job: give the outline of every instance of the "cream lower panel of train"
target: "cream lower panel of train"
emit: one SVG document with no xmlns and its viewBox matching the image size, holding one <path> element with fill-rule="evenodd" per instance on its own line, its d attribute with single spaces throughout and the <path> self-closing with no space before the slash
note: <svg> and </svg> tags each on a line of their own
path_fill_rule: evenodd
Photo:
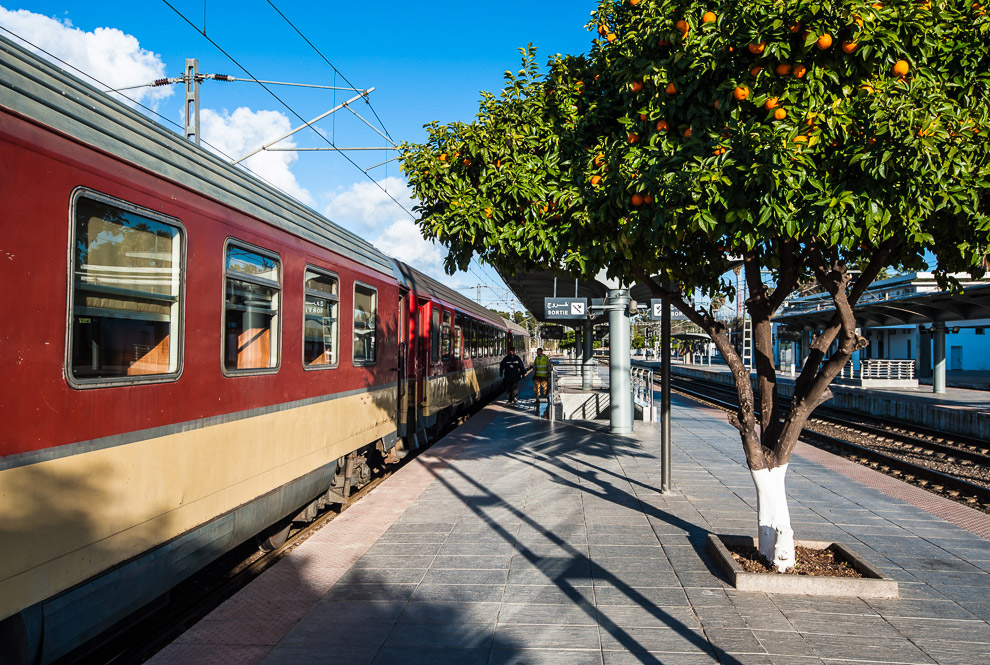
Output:
<svg viewBox="0 0 990 665">
<path fill-rule="evenodd" d="M 361 393 L 187 430 L 0 471 L 0 608 L 1 619 L 90 578 L 329 463 L 347 453 L 395 431 L 396 389 L 392 388 Z"/>
<path fill-rule="evenodd" d="M 450 407 L 470 399 L 479 399 L 482 390 L 494 383 L 500 381 L 498 364 L 476 368 L 470 368 L 463 370 L 429 378 L 427 382 L 426 397 L 422 405 L 423 416 L 429 416 Z"/>
</svg>

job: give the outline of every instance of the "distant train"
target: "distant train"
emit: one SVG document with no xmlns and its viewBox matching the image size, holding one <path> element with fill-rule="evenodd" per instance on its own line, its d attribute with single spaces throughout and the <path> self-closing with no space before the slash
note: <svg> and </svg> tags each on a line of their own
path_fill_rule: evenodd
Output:
<svg viewBox="0 0 990 665">
<path fill-rule="evenodd" d="M 368 482 L 371 467 L 397 460 L 402 449 L 424 445 L 465 407 L 501 390 L 497 365 L 511 343 L 529 360 L 527 332 L 412 268 L 392 259 L 287 196 L 0 37 L 0 368 L 0 664 L 49 663 L 129 615 L 234 546 L 256 537 L 269 546 L 277 545 L 292 518 L 306 519 L 326 503 L 346 501 L 351 489 Z"/>
</svg>

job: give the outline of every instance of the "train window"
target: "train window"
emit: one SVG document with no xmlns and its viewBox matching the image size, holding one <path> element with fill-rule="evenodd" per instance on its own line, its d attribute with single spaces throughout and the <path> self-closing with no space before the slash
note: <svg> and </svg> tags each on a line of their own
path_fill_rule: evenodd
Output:
<svg viewBox="0 0 990 665">
<path fill-rule="evenodd" d="M 443 323 L 441 331 L 441 337 L 442 359 L 445 363 L 451 361 L 452 331 L 452 316 L 450 312 L 443 312 Z"/>
<path fill-rule="evenodd" d="M 281 287 L 279 258 L 260 249 L 228 241 L 225 254 L 225 297 L 223 353 L 224 369 L 229 372 L 268 370 L 277 370 L 279 357 L 279 299 Z"/>
<path fill-rule="evenodd" d="M 304 299 L 303 358 L 304 368 L 309 369 L 335 367 L 338 363 L 338 338 L 339 281 L 336 276 L 307 265 L 304 280 Z"/>
<path fill-rule="evenodd" d="M 377 295 L 377 289 L 355 282 L 354 297 L 353 340 L 353 361 L 355 365 L 372 364 L 376 362 Z"/>
<path fill-rule="evenodd" d="M 457 324 L 455 338 L 455 358 L 461 358 L 466 359 L 470 357 L 468 342 L 469 336 L 466 318 L 460 314 L 456 314 L 456 320 Z"/>
<path fill-rule="evenodd" d="M 184 233 L 177 221 L 88 190 L 78 190 L 73 202 L 71 295 L 67 377 L 72 385 L 79 388 L 91 383 L 131 383 L 135 381 L 174 379 L 180 372 L 181 320 L 180 300 L 184 257 Z"/>
<path fill-rule="evenodd" d="M 439 309 L 434 306 L 432 309 L 431 324 L 431 360 L 434 364 L 440 361 L 441 317 L 441 313 Z"/>
</svg>

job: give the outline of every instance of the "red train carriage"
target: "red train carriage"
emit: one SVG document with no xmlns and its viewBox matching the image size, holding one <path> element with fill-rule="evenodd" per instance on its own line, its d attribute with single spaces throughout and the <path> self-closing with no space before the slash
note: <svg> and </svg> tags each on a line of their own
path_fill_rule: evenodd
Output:
<svg viewBox="0 0 990 665">
<path fill-rule="evenodd" d="M 338 228 L 301 205 L 0 38 L 0 316 L 5 323 L 0 338 L 0 423 L 0 662 L 48 662 L 148 602 L 226 550 L 296 512 L 346 494 L 338 460 L 352 455 L 353 482 L 365 477 L 369 456 L 387 456 L 395 444 L 398 410 L 400 289 L 390 260 L 365 241 Z"/>
</svg>

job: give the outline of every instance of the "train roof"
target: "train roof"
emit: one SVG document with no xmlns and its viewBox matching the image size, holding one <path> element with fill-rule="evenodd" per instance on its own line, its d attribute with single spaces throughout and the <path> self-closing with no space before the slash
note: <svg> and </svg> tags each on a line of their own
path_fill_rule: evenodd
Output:
<svg viewBox="0 0 990 665">
<path fill-rule="evenodd" d="M 529 331 L 525 328 L 519 325 L 513 321 L 507 319 L 503 319 L 512 334 L 517 335 L 528 337 L 530 336 Z"/>
<path fill-rule="evenodd" d="M 0 106 L 28 118 L 201 194 L 389 275 L 394 274 L 389 258 L 366 240 L 342 228 L 286 194 L 146 117 L 4 37 L 0 35 Z"/>
<path fill-rule="evenodd" d="M 397 279 L 419 294 L 443 301 L 466 313 L 491 322 L 497 322 L 504 319 L 496 313 L 486 308 L 433 278 L 397 259 L 393 259 Z"/>
</svg>

